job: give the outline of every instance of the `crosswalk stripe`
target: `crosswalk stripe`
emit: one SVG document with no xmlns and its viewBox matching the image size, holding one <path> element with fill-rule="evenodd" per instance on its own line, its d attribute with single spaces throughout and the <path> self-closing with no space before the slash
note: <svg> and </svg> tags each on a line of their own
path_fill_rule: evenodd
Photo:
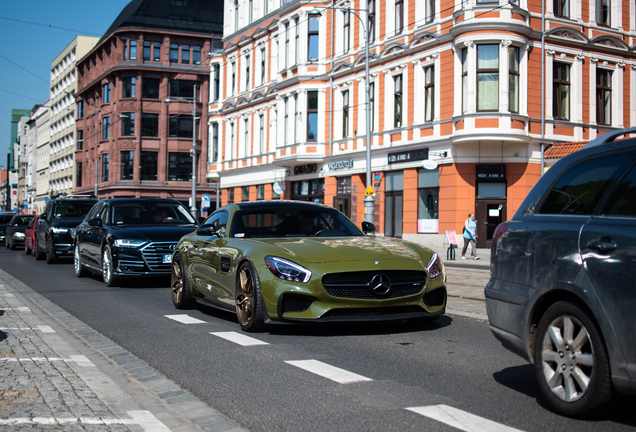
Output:
<svg viewBox="0 0 636 432">
<path fill-rule="evenodd" d="M 372 379 L 344 370 L 316 360 L 301 360 L 299 361 L 286 361 L 284 362 L 307 371 L 342 384 L 346 384 L 355 382 L 372 381 Z"/>
<path fill-rule="evenodd" d="M 405 408 L 408 410 L 446 424 L 460 430 L 467 432 L 521 432 L 521 431 L 466 412 L 446 405 L 436 405 L 430 406 Z"/>
<path fill-rule="evenodd" d="M 259 340 L 236 332 L 210 332 L 211 335 L 214 335 L 234 343 L 244 346 L 269 345 L 268 343 Z"/>
<path fill-rule="evenodd" d="M 206 322 L 189 316 L 186 314 L 179 314 L 177 315 L 165 315 L 165 317 L 183 324 L 199 324 L 206 323 Z"/>
</svg>

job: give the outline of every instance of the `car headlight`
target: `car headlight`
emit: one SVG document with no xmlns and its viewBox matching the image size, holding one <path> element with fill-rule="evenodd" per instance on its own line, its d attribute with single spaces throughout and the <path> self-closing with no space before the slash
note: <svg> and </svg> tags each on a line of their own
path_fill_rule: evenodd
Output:
<svg viewBox="0 0 636 432">
<path fill-rule="evenodd" d="M 69 231 L 68 228 L 54 227 L 51 228 L 51 229 L 54 234 L 57 234 L 66 233 Z"/>
<path fill-rule="evenodd" d="M 127 248 L 136 248 L 141 246 L 145 244 L 147 242 L 143 240 L 118 239 L 117 238 L 114 242 L 114 246 L 118 247 Z"/>
<path fill-rule="evenodd" d="M 430 279 L 433 279 L 439 276 L 442 272 L 442 264 L 441 260 L 437 254 L 438 253 L 433 253 L 433 254 L 427 266 L 427 270 L 429 274 Z"/>
<path fill-rule="evenodd" d="M 275 276 L 283 280 L 304 283 L 308 282 L 312 275 L 311 271 L 291 261 L 272 256 L 266 256 L 265 261 L 268 268 Z"/>
<path fill-rule="evenodd" d="M 22 232 L 16 232 L 14 233 L 15 237 L 25 237 L 25 234 Z"/>
</svg>

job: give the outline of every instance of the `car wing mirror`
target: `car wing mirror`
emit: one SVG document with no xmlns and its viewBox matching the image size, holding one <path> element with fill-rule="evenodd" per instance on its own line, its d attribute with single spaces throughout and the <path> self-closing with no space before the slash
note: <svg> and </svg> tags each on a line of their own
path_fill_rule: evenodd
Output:
<svg viewBox="0 0 636 432">
<path fill-rule="evenodd" d="M 361 225 L 362 227 L 362 229 L 365 234 L 374 233 L 375 233 L 376 229 L 375 225 L 372 223 L 367 221 L 363 221 Z"/>
<path fill-rule="evenodd" d="M 40 215 L 40 219 L 45 220 L 47 219 L 47 215 L 48 214 L 44 213 Z"/>
<path fill-rule="evenodd" d="M 212 225 L 203 225 L 198 227 L 197 231 L 197 235 L 204 236 L 211 236 L 216 235 L 219 239 L 221 236 L 220 232 L 216 230 L 216 228 Z"/>
<path fill-rule="evenodd" d="M 100 218 L 94 218 L 87 221 L 90 226 L 98 227 L 101 227 L 102 225 L 102 219 Z"/>
</svg>

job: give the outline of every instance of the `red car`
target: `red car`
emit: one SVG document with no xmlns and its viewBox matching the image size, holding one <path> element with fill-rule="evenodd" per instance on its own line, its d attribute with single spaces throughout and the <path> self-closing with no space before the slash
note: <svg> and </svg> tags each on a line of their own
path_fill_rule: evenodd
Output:
<svg viewBox="0 0 636 432">
<path fill-rule="evenodd" d="M 39 218 L 39 215 L 32 218 L 25 230 L 25 254 L 31 254 L 35 255 L 34 249 L 35 239 L 35 227 Z"/>
</svg>

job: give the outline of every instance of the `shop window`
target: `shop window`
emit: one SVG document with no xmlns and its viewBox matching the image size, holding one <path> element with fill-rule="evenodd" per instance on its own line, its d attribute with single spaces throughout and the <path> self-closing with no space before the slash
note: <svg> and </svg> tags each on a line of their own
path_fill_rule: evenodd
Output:
<svg viewBox="0 0 636 432">
<path fill-rule="evenodd" d="M 242 189 L 242 202 L 249 202 L 249 186 L 243 186 Z"/>
<path fill-rule="evenodd" d="M 257 200 L 262 200 L 264 199 L 264 195 L 265 185 L 257 185 Z"/>
<path fill-rule="evenodd" d="M 324 203 L 324 179 L 320 178 L 321 179 L 315 179 L 298 181 L 292 182 L 292 193 L 291 200 L 308 201 Z"/>
<path fill-rule="evenodd" d="M 438 233 L 439 203 L 439 168 L 432 170 L 420 169 L 418 173 L 418 224 L 417 233 Z"/>
<path fill-rule="evenodd" d="M 230 188 L 228 191 L 228 204 L 233 204 L 234 202 L 234 188 Z"/>
<path fill-rule="evenodd" d="M 506 198 L 506 183 L 491 183 L 479 182 L 477 189 L 477 198 Z"/>
</svg>

